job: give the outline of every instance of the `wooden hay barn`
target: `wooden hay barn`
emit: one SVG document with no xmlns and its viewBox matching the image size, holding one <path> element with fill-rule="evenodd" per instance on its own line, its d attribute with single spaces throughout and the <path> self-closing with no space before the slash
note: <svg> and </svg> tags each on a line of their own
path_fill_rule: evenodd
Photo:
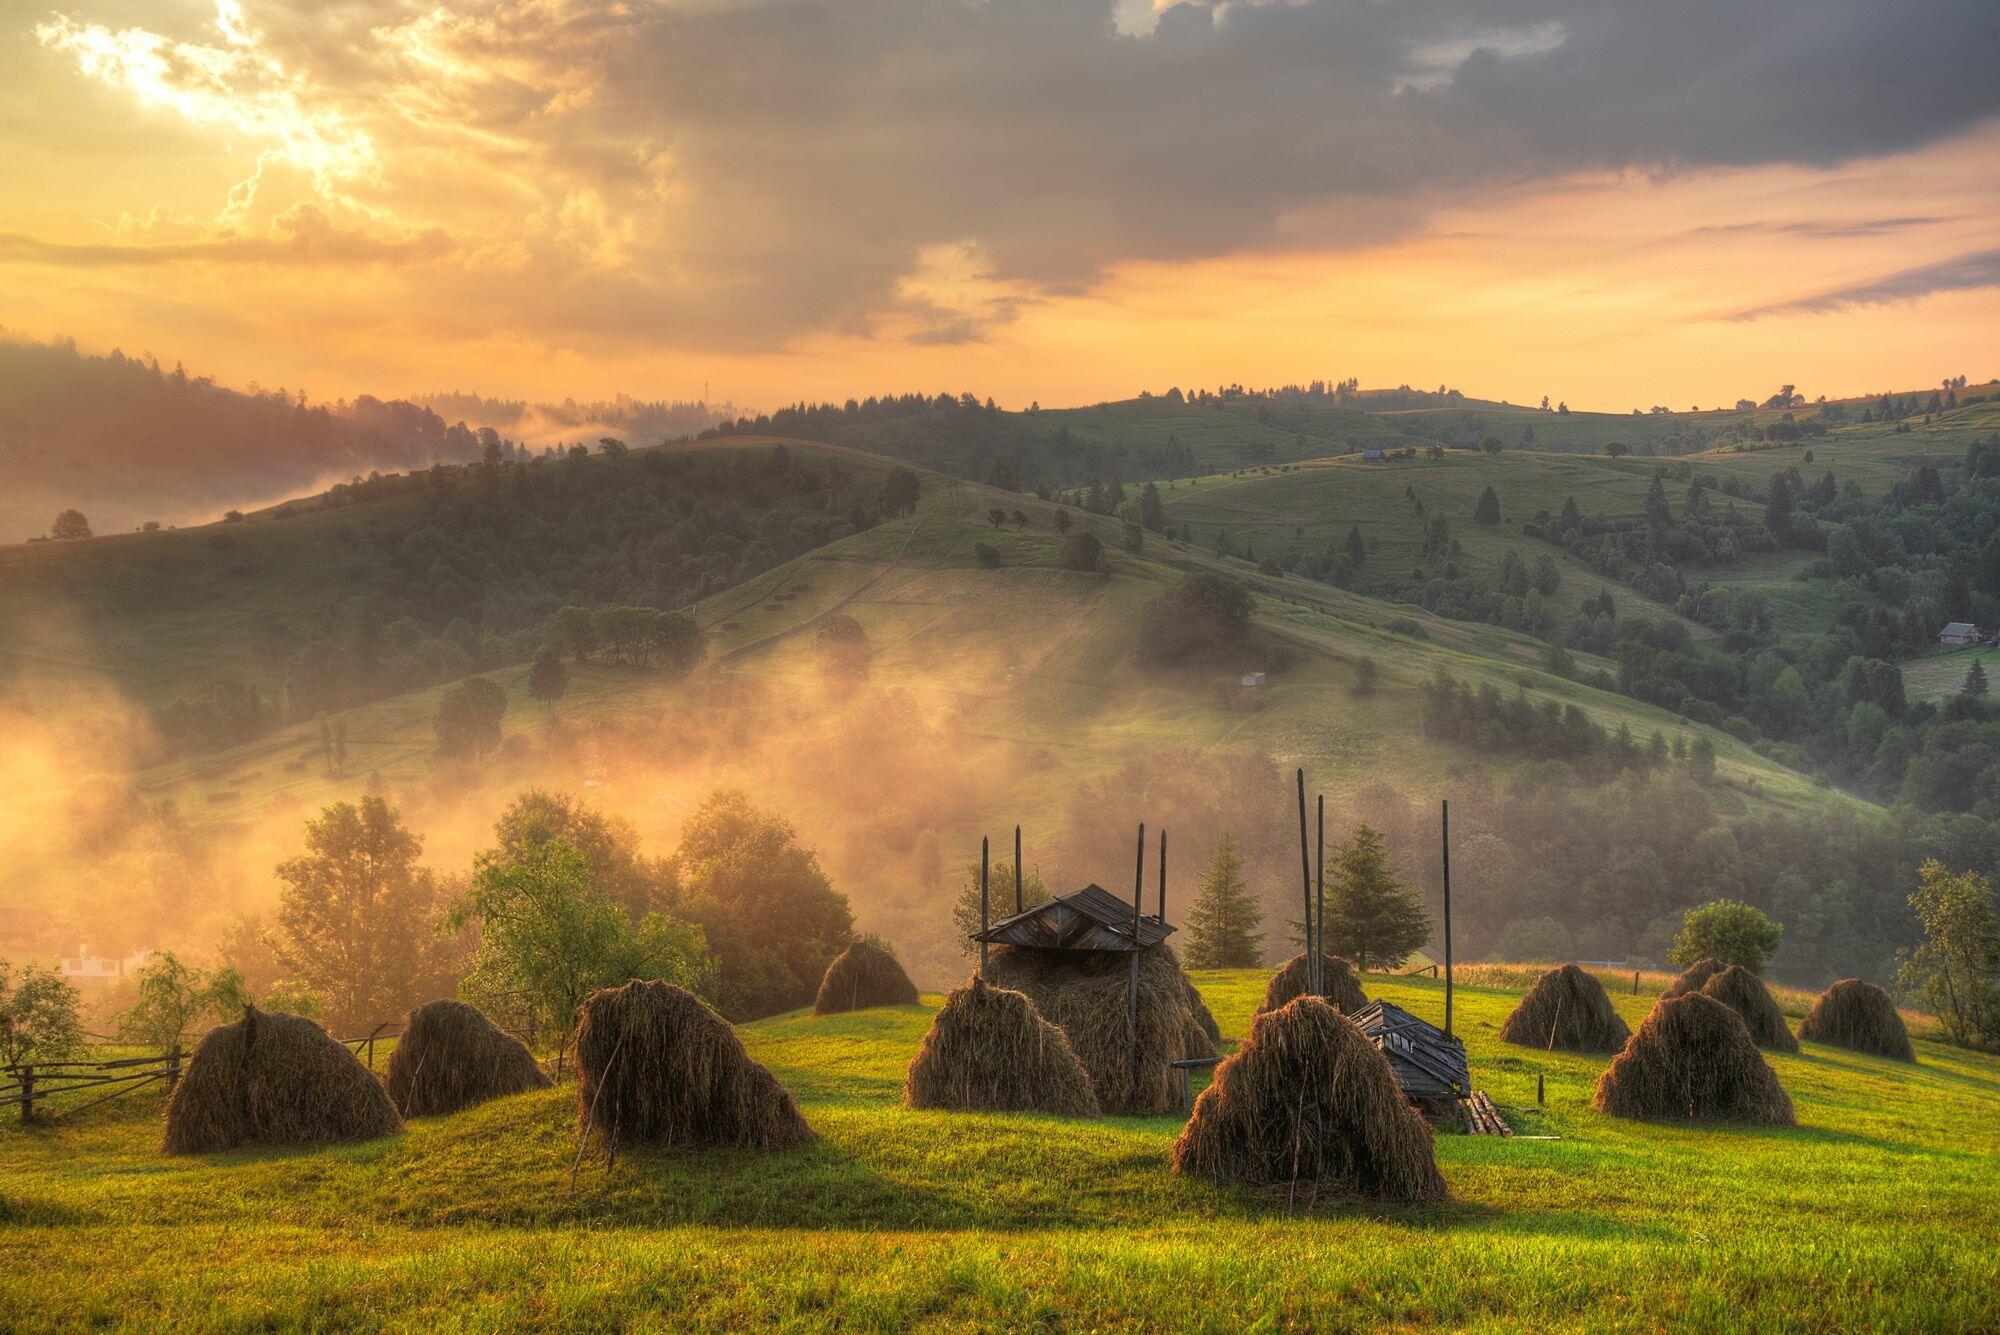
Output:
<svg viewBox="0 0 2000 1335">
<path fill-rule="evenodd" d="M 1377 1000 L 1351 1017 L 1363 1034 L 1384 1054 L 1408 1098 L 1421 1104 L 1443 1103 L 1471 1096 L 1468 1059 L 1462 1042 L 1390 1002 Z"/>
<path fill-rule="evenodd" d="M 1060 896 L 999 921 L 974 935 L 974 940 L 988 944 L 1037 949 L 1130 953 L 1156 947 L 1177 929 L 1159 917 L 1138 915 L 1133 906 L 1093 883 L 1080 890 Z"/>
</svg>

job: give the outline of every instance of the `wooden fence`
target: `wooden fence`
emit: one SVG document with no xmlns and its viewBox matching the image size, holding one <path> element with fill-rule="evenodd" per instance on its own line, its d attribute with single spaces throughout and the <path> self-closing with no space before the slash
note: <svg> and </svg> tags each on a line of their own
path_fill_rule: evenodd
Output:
<svg viewBox="0 0 2000 1335">
<path fill-rule="evenodd" d="M 18 1107 L 21 1122 L 70 1115 L 162 1082 L 170 1092 L 179 1080 L 187 1058 L 177 1045 L 168 1053 L 106 1060 L 55 1060 L 0 1066 L 0 1109 Z M 393 1022 L 384 1022 L 363 1036 L 339 1040 L 372 1070 L 376 1069 L 377 1043 L 385 1046 L 402 1035 L 401 1027 Z M 504 1030 L 534 1049 L 535 1031 Z M 71 1104 L 65 1096 L 103 1090 L 79 1104 Z"/>
</svg>

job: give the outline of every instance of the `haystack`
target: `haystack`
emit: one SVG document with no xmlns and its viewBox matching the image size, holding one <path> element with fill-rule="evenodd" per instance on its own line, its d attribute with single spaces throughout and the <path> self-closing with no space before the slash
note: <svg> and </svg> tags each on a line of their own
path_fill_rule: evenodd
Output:
<svg viewBox="0 0 2000 1335">
<path fill-rule="evenodd" d="M 1701 989 L 1702 994 L 1721 1002 L 1737 1012 L 1743 1019 L 1757 1045 L 1762 1048 L 1792 1053 L 1799 1052 L 1799 1042 L 1790 1030 L 1775 1000 L 1760 978 L 1742 966 L 1730 965 L 1708 979 Z"/>
<path fill-rule="evenodd" d="M 1618 1052 L 1632 1036 L 1629 1028 L 1615 1010 L 1601 981 L 1571 962 L 1544 973 L 1504 1022 L 1499 1035 L 1503 1041 L 1540 1048 L 1590 1053 Z"/>
<path fill-rule="evenodd" d="M 1905 1024 L 1888 993 L 1876 984 L 1851 977 L 1834 983 L 1818 998 L 1798 1029 L 1799 1038 L 1908 1062 L 1916 1060 Z"/>
<path fill-rule="evenodd" d="M 172 1154 L 203 1154 L 249 1145 L 278 1146 L 366 1140 L 399 1131 L 401 1122 L 380 1081 L 349 1050 L 308 1019 L 245 1007 L 244 1019 L 215 1029 L 205 1036 L 167 1104 L 164 1150 Z"/>
<path fill-rule="evenodd" d="M 815 1015 L 828 1015 L 883 1006 L 916 1004 L 919 992 L 893 954 L 868 942 L 856 942 L 835 959 L 825 972 L 813 1006 Z"/>
<path fill-rule="evenodd" d="M 1702 992 L 1661 1000 L 1599 1078 L 1593 1103 L 1599 1111 L 1615 1116 L 1651 1120 L 1720 1121 L 1787 1126 L 1796 1124 L 1792 1103 L 1737 1012 Z"/>
<path fill-rule="evenodd" d="M 1682 972 L 1661 993 L 1662 999 L 1669 999 L 1700 990 L 1712 976 L 1723 971 L 1726 966 L 1712 957 L 1702 959 Z"/>
<path fill-rule="evenodd" d="M 1368 1004 L 1351 963 L 1340 956 L 1322 955 L 1325 984 L 1324 998 L 1345 1014 L 1353 1015 Z M 1308 993 L 1308 956 L 1302 952 L 1291 959 L 1271 976 L 1260 1012 L 1279 1009 L 1297 997 Z"/>
<path fill-rule="evenodd" d="M 498 1097 L 550 1086 L 550 1081 L 526 1046 L 496 1026 L 476 1008 L 457 1000 L 437 1000 L 411 1011 L 389 1061 L 386 1079 L 387 1094 L 405 1118 L 452 1113 Z"/>
<path fill-rule="evenodd" d="M 950 992 L 907 1071 L 903 1101 L 908 1107 L 973 1111 L 1042 1112 L 1070 1116 L 1096 1116 L 1100 1109 L 1089 1077 L 1061 1029 L 1044 1018 L 1032 1001 L 1019 992 L 991 986 L 975 976 L 967 986 Z"/>
<path fill-rule="evenodd" d="M 1216 1049 L 1189 1004 L 1190 985 L 1177 957 L 1164 945 L 1139 952 L 1138 1027 L 1135 1051 L 1130 1008 L 1130 953 L 1000 947 L 990 953 L 985 978 L 994 986 L 1019 991 L 1033 1001 L 1040 1014 L 1061 1029 L 1088 1075 L 1102 1111 L 1115 1114 L 1177 1112 L 1181 1105 L 1181 1077 L 1172 1062 L 1216 1055 Z"/>
<path fill-rule="evenodd" d="M 593 993 L 581 1007 L 576 1046 L 580 1122 L 602 1134 L 613 1151 L 628 1143 L 645 1142 L 680 1147 L 789 1148 L 809 1143 L 815 1138 L 791 1097 L 764 1066 L 750 1059 L 732 1027 L 697 997 L 672 983 L 637 981 Z"/>
<path fill-rule="evenodd" d="M 1220 1043 L 1221 1035 L 1218 1023 L 1199 992 L 1183 971 L 1184 993 L 1193 1021 L 1211 1047 Z"/>
<path fill-rule="evenodd" d="M 1447 1199 L 1447 1189 L 1435 1161 L 1431 1129 L 1411 1106 L 1385 1058 L 1346 1015 L 1318 997 L 1307 996 L 1255 1017 L 1248 1040 L 1216 1069 L 1214 1080 L 1195 1103 L 1191 1118 L 1171 1150 L 1174 1171 L 1255 1187 L 1290 1187 L 1325 1194 L 1409 1204 L 1435 1204 Z"/>
</svg>

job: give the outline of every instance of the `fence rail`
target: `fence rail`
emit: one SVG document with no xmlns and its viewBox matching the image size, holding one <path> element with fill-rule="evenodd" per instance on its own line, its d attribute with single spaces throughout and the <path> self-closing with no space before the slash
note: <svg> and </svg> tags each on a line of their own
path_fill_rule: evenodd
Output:
<svg viewBox="0 0 2000 1335">
<path fill-rule="evenodd" d="M 187 1060 L 183 1050 L 178 1045 L 166 1053 L 109 1059 L 59 1059 L 0 1066 L 0 1110 L 17 1106 L 21 1122 L 67 1116 L 164 1081 L 170 1092 L 179 1081 Z M 338 1040 L 374 1071 L 377 1042 L 386 1044 L 401 1037 L 403 1030 L 398 1022 L 384 1022 L 365 1035 Z M 80 1104 L 55 1105 L 67 1096 L 98 1089 L 108 1090 Z M 534 1030 L 504 1029 L 533 1048 L 536 1037 Z"/>
</svg>

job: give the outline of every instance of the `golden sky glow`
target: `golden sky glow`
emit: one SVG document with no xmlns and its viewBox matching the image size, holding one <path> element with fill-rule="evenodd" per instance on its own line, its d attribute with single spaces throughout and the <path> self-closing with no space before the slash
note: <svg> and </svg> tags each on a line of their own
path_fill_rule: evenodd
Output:
<svg viewBox="0 0 2000 1335">
<path fill-rule="evenodd" d="M 1618 2 L 1527 4 L 1510 28 L 1444 24 L 1355 38 L 1353 13 L 1233 11 L 1096 17 L 998 14 L 972 35 L 874 0 L 837 15 L 802 3 L 621 4 L 560 0 L 444 5 L 85 0 L 73 11 L 3 0 L 0 27 L 0 326 L 154 354 L 232 382 L 303 387 L 316 398 L 460 388 L 516 396 L 713 396 L 755 405 L 891 389 L 973 390 L 1012 405 L 1082 402 L 1179 385 L 1350 377 L 1605 408 L 1708 405 L 1793 382 L 1810 394 L 1860 392 L 2000 373 L 2000 123 L 1980 105 L 1883 105 L 1884 136 L 1786 101 L 1744 103 L 1747 148 L 1692 126 L 1685 142 L 1655 142 L 1653 124 L 1610 125 L 1581 143 L 1565 117 L 1589 117 L 1593 85 L 1578 79 L 1572 105 L 1547 114 L 1501 94 L 1474 118 L 1465 110 L 1508 70 L 1574 56 Z M 1372 65 L 1273 61 L 1236 84 L 1243 51 L 1303 51 L 1325 28 L 1332 50 L 1378 43 Z M 1274 135 L 1272 118 L 1331 101 L 1326 117 Z M 870 16 L 912 46 L 882 66 Z"/>
</svg>

